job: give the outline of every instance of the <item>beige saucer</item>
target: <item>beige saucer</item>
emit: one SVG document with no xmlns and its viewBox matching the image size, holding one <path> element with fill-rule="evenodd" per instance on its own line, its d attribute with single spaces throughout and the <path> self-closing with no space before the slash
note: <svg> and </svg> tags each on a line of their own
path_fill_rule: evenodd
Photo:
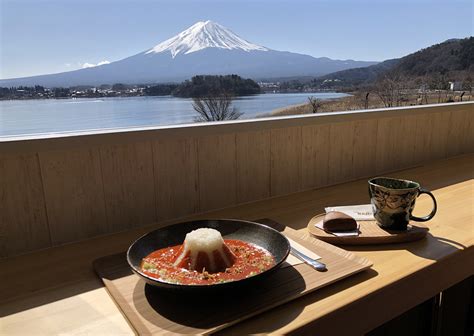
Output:
<svg viewBox="0 0 474 336">
<path fill-rule="evenodd" d="M 353 236 L 339 237 L 315 227 L 315 224 L 324 219 L 325 214 L 319 214 L 311 219 L 308 225 L 308 229 L 311 234 L 317 238 L 332 244 L 341 245 L 362 245 L 383 244 L 407 242 L 419 240 L 425 237 L 429 230 L 430 229 L 421 223 L 410 222 L 407 231 L 391 231 L 382 229 L 375 220 L 369 221 L 358 221 L 360 232 L 358 236 Z"/>
</svg>

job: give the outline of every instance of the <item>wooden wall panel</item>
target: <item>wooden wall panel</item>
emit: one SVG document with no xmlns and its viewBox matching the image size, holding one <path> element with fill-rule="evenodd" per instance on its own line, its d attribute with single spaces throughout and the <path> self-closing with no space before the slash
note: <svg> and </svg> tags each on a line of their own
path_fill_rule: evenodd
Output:
<svg viewBox="0 0 474 336">
<path fill-rule="evenodd" d="M 464 111 L 464 113 L 466 117 L 466 124 L 465 135 L 463 143 L 463 149 L 464 147 L 463 153 L 470 153 L 474 152 L 474 113 L 472 110 L 468 109 L 469 110 Z"/>
<path fill-rule="evenodd" d="M 355 121 L 354 123 L 353 154 L 352 164 L 353 174 L 354 177 L 368 177 L 376 175 L 376 160 L 377 132 L 378 123 L 376 119 L 371 120 Z"/>
<path fill-rule="evenodd" d="M 184 140 L 168 141 L 157 141 L 153 142 L 154 175 L 155 185 L 157 217 L 158 221 L 185 216 L 194 213 L 198 212 L 198 170 L 197 149 L 196 140 L 192 138 Z"/>
<path fill-rule="evenodd" d="M 413 115 L 400 118 L 400 127 L 398 130 L 397 141 L 394 147 L 394 150 L 398 158 L 394 166 L 395 169 L 399 169 L 406 168 L 414 166 L 416 150 L 417 126 L 417 116 Z"/>
<path fill-rule="evenodd" d="M 53 151 L 44 143 L 48 151 L 1 154 L 0 159 L 0 257 L 18 254 L 45 247 L 79 240 L 147 224 L 156 221 L 163 221 L 238 204 L 343 182 L 348 180 L 378 175 L 450 156 L 474 152 L 474 114 L 470 105 L 453 105 L 409 112 L 372 113 L 359 118 L 339 116 L 329 123 L 326 118 L 297 127 L 293 118 L 282 128 L 257 129 L 258 123 L 249 131 L 236 124 L 225 133 L 218 131 L 203 135 L 191 129 L 189 135 L 182 130 L 179 137 L 172 133 L 157 133 L 157 138 L 137 138 L 124 136 L 124 145 L 118 145 L 105 136 L 101 144 L 79 143 L 78 139 L 60 138 L 61 149 Z M 55 146 L 55 139 L 51 139 L 51 146 Z M 96 141 L 103 138 L 95 134 Z"/>
<path fill-rule="evenodd" d="M 431 122 L 431 118 L 430 114 L 423 114 L 416 116 L 416 132 L 415 143 L 414 160 L 414 164 L 419 164 L 431 160 L 432 154 L 430 150 L 431 146 L 432 139 L 431 139 L 433 135 L 430 128 Z"/>
<path fill-rule="evenodd" d="M 53 245 L 75 241 L 111 232 L 111 227 L 107 224 L 102 176 L 100 163 L 99 148 L 89 148 L 80 150 L 62 151 L 53 151 L 41 153 L 39 157 L 43 179 L 44 190 L 50 230 Z"/>
<path fill-rule="evenodd" d="M 235 134 L 227 134 L 223 135 L 216 135 L 204 137 L 198 139 L 199 184 L 199 197 L 200 211 L 204 211 L 226 207 L 236 204 L 236 138 Z"/>
<path fill-rule="evenodd" d="M 385 118 L 378 120 L 377 135 L 376 164 L 376 175 L 395 170 L 398 165 L 400 153 L 396 151 L 399 146 L 399 138 L 398 134 L 402 127 L 402 122 L 401 118 L 396 117 L 392 118 Z"/>
<path fill-rule="evenodd" d="M 323 125 L 306 126 L 302 127 L 302 189 L 308 189 L 315 188 L 324 186 L 328 184 L 330 139 L 330 124 L 321 124 Z"/>
<path fill-rule="evenodd" d="M 51 246 L 40 170 L 38 159 L 36 154 L 27 154 L 29 155 L 7 156 L 0 157 L 0 257 L 5 257 Z"/>
<path fill-rule="evenodd" d="M 270 149 L 270 131 L 262 131 L 260 132 L 254 132 L 238 133 L 236 136 L 236 170 L 237 202 L 242 203 L 266 198 L 270 196 L 270 168 L 271 164 Z"/>
<path fill-rule="evenodd" d="M 448 134 L 451 114 L 448 112 L 440 112 L 436 113 L 430 114 L 431 118 L 430 122 L 429 127 L 431 131 L 431 141 L 429 151 L 431 154 L 431 160 L 446 158 L 447 154 Z"/>
<path fill-rule="evenodd" d="M 460 112 L 450 112 L 450 117 L 448 130 L 447 135 L 447 140 L 446 149 L 448 157 L 453 156 L 465 154 L 470 152 L 474 149 L 469 147 L 469 138 L 474 132 L 473 124 L 472 124 L 474 112 L 470 111 L 462 111 Z"/>
<path fill-rule="evenodd" d="M 293 127 L 291 128 L 271 130 L 271 196 L 283 195 L 295 192 L 301 189 L 302 145 L 301 127 Z"/>
<path fill-rule="evenodd" d="M 334 184 L 349 180 L 353 177 L 353 161 L 354 129 L 355 122 L 348 122 L 344 123 L 336 123 L 330 125 L 329 163 L 328 184 Z"/>
<path fill-rule="evenodd" d="M 101 147 L 100 154 L 108 227 L 114 232 L 153 223 L 156 221 L 154 180 L 153 171 L 152 147 L 150 142 L 142 142 L 133 144 L 108 146 Z"/>
<path fill-rule="evenodd" d="M 417 142 L 423 143 L 426 134 L 422 133 L 418 133 L 418 122 L 419 116 L 408 116 L 392 118 L 386 118 L 378 120 L 377 135 L 377 147 L 376 162 L 377 174 L 383 174 L 383 173 L 414 166 L 416 163 L 417 149 L 416 151 Z"/>
</svg>

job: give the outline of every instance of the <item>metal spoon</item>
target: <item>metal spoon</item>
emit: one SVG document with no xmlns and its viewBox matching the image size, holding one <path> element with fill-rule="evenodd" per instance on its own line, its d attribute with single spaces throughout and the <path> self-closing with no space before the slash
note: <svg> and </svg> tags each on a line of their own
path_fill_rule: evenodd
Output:
<svg viewBox="0 0 474 336">
<path fill-rule="evenodd" d="M 308 256 L 292 247 L 291 248 L 291 253 L 296 257 L 302 261 L 306 263 L 315 269 L 322 272 L 328 271 L 325 264 L 314 259 L 309 257 Z"/>
</svg>

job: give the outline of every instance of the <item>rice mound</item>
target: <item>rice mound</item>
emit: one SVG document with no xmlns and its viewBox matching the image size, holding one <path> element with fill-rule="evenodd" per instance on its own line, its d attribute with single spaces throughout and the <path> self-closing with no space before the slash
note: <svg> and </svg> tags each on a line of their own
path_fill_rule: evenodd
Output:
<svg viewBox="0 0 474 336">
<path fill-rule="evenodd" d="M 178 251 L 178 255 L 174 264 L 176 266 L 200 272 L 206 271 L 211 273 L 215 273 L 225 271 L 225 269 L 232 266 L 235 260 L 235 256 L 225 244 L 225 243 L 220 232 L 214 229 L 208 228 L 202 228 L 189 232 L 186 236 L 184 241 L 183 248 Z"/>
</svg>

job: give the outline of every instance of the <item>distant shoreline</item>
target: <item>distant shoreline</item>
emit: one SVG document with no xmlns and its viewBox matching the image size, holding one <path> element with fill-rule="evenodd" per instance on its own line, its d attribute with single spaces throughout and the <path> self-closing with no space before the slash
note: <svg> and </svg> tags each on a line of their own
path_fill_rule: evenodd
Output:
<svg viewBox="0 0 474 336">
<path fill-rule="evenodd" d="M 103 99 L 126 98 L 158 98 L 162 97 L 182 99 L 193 99 L 186 97 L 179 97 L 171 95 L 162 95 L 158 96 L 146 95 L 117 95 L 115 96 L 87 96 L 75 97 L 71 96 L 67 97 L 29 97 L 7 98 L 0 98 L 0 101 L 24 101 L 41 100 L 39 101 L 48 100 L 57 100 L 80 99 Z M 303 92 L 264 92 L 253 94 L 241 96 L 236 96 L 235 99 L 255 96 L 262 95 L 275 95 L 279 94 L 283 95 L 306 94 L 310 97 L 312 94 L 331 93 L 351 94 L 345 92 L 331 91 L 321 90 L 323 91 Z M 340 99 L 345 97 L 341 97 L 339 98 L 329 98 L 332 99 Z"/>
<path fill-rule="evenodd" d="M 367 109 L 396 107 L 399 106 L 414 106 L 419 105 L 452 102 L 460 101 L 459 91 L 446 91 L 441 94 L 436 92 L 432 92 L 426 96 L 426 100 L 420 100 L 418 90 L 412 90 L 411 94 L 407 94 L 406 99 L 400 105 L 386 106 L 376 94 L 371 92 L 369 96 L 368 103 L 365 99 L 367 92 L 356 91 L 350 93 L 346 96 L 337 98 L 332 98 L 321 100 L 321 105 L 317 112 L 313 112 L 311 105 L 308 103 L 293 105 L 276 109 L 263 116 L 270 117 L 318 113 L 337 112 L 366 109 L 365 103 L 367 103 Z M 469 101 L 474 100 L 472 93 L 464 96 L 464 101 Z"/>
<path fill-rule="evenodd" d="M 309 103 L 305 102 L 300 104 L 295 104 L 279 108 L 276 109 L 270 112 L 259 115 L 259 117 L 269 117 L 289 115 L 305 114 L 309 114 L 313 113 L 312 109 Z M 332 98 L 322 99 L 323 104 L 332 104 L 329 102 L 335 102 L 348 99 L 353 94 L 343 92 L 348 96 L 344 96 L 336 98 Z M 336 93 L 343 93 L 341 92 L 333 91 Z M 311 97 L 311 93 L 309 93 L 308 97 Z M 317 92 L 312 92 L 315 93 Z"/>
</svg>

